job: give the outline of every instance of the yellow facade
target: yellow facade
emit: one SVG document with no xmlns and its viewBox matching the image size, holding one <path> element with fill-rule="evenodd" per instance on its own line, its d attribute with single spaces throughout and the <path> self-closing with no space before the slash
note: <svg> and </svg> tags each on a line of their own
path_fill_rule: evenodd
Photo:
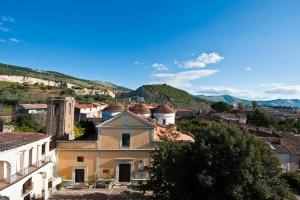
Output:
<svg viewBox="0 0 300 200">
<path fill-rule="evenodd" d="M 136 174 L 140 173 L 141 166 L 149 166 L 150 162 L 150 152 L 154 150 L 154 145 L 153 136 L 155 125 L 150 123 L 130 112 L 124 110 L 124 112 L 103 123 L 98 126 L 98 139 L 95 141 L 58 141 L 57 144 L 58 168 L 58 175 L 60 176 L 66 181 L 78 182 L 79 180 L 76 169 L 84 169 L 84 181 L 87 181 L 90 177 L 95 177 L 98 179 L 104 179 L 113 178 L 117 182 L 127 180 L 129 171 L 128 167 L 130 167 L 130 180 L 136 178 Z M 122 148 L 122 133 L 130 134 L 130 147 Z M 78 161 L 78 157 L 83 157 L 83 160 Z"/>
</svg>

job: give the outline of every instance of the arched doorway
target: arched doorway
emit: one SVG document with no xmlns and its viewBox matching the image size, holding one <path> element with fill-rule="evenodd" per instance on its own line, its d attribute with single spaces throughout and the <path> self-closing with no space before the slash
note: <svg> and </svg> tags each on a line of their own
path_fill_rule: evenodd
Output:
<svg viewBox="0 0 300 200">
<path fill-rule="evenodd" d="M 9 197 L 3 196 L 0 195 L 0 200 L 9 200 Z"/>
<path fill-rule="evenodd" d="M 11 164 L 9 162 L 5 161 L 0 161 L 0 185 L 0 189 L 2 185 L 1 184 L 8 184 L 12 182 L 13 181 L 12 179 L 11 168 Z"/>
</svg>

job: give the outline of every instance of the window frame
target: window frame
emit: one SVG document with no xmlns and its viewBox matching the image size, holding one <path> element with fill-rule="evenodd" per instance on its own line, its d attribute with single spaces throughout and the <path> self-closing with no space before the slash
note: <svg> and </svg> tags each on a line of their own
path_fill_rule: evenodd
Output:
<svg viewBox="0 0 300 200">
<path fill-rule="evenodd" d="M 121 133 L 120 142 L 120 148 L 125 149 L 131 148 L 131 133 L 127 132 L 123 132 Z M 129 135 L 129 146 L 123 146 L 123 135 L 126 135 L 124 134 Z"/>
<path fill-rule="evenodd" d="M 84 161 L 84 156 L 77 156 L 77 162 L 83 163 Z M 81 160 L 82 157 L 82 162 Z"/>
</svg>

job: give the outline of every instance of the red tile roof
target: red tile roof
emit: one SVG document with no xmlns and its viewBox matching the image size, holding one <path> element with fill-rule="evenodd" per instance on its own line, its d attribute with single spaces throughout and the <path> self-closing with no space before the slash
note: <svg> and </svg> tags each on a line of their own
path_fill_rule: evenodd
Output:
<svg viewBox="0 0 300 200">
<path fill-rule="evenodd" d="M 194 142 L 194 138 L 187 134 L 182 133 L 178 131 L 175 131 L 175 132 L 177 135 L 176 141 L 183 141 L 190 142 Z M 165 130 L 166 132 L 166 128 L 158 126 L 157 127 L 157 128 L 154 134 L 154 141 L 160 141 L 161 139 L 161 137 L 164 133 Z"/>
<path fill-rule="evenodd" d="M 153 113 L 167 113 L 165 114 L 170 113 L 175 113 L 176 111 L 168 105 L 166 104 L 162 104 L 157 107 L 153 109 Z"/>
</svg>

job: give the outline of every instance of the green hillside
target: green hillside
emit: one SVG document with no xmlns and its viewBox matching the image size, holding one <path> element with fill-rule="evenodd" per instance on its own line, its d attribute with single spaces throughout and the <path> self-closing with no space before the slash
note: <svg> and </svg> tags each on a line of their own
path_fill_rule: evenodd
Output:
<svg viewBox="0 0 300 200">
<path fill-rule="evenodd" d="M 70 83 L 78 86 L 82 88 L 86 88 L 103 90 L 107 89 L 120 92 L 129 91 L 129 89 L 123 87 L 117 86 L 111 83 L 104 82 L 98 81 L 92 81 L 78 78 L 58 72 L 52 71 L 35 70 L 27 67 L 22 67 L 0 63 L 0 75 L 8 75 L 23 76 L 37 78 L 45 80 L 49 80 L 57 82 L 68 83 Z"/>
<path fill-rule="evenodd" d="M 140 87 L 134 91 L 127 93 L 121 95 L 121 98 L 130 98 L 137 96 L 144 97 L 147 102 L 164 103 L 169 103 L 178 108 L 209 108 L 209 101 L 204 100 L 197 98 L 185 91 L 165 84 L 157 84 L 153 85 L 144 85 Z"/>
</svg>

